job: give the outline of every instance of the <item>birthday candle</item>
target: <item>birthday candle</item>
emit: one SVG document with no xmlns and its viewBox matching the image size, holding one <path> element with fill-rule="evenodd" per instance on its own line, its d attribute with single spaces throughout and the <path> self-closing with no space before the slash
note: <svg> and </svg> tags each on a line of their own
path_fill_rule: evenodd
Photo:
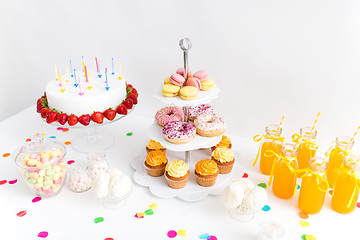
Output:
<svg viewBox="0 0 360 240">
<path fill-rule="evenodd" d="M 105 68 L 105 72 L 106 82 L 106 90 L 108 91 L 109 90 L 108 83 L 107 72 L 107 68 Z"/>
<path fill-rule="evenodd" d="M 61 87 L 61 91 L 64 92 L 65 90 L 63 87 L 63 85 L 61 73 L 60 72 L 60 77 Z"/>
<path fill-rule="evenodd" d="M 69 82 L 69 76 L 68 67 L 66 64 L 66 81 Z"/>
<path fill-rule="evenodd" d="M 83 68 L 84 76 L 86 76 L 86 75 L 85 72 L 86 74 L 85 68 L 84 59 L 82 55 L 82 60 Z"/>
<path fill-rule="evenodd" d="M 114 75 L 114 66 L 113 57 L 112 60 L 112 75 Z"/>
<path fill-rule="evenodd" d="M 81 90 L 81 82 L 80 84 L 81 80 L 80 82 L 80 77 L 78 78 L 79 86 L 79 95 L 83 95 L 84 94 Z"/>
<path fill-rule="evenodd" d="M 95 57 L 96 62 L 97 72 L 99 75 L 99 69 L 97 57 Z"/>
<path fill-rule="evenodd" d="M 58 71 L 56 64 L 55 62 L 54 66 L 55 64 L 55 70 L 56 80 L 59 80 Z"/>
<path fill-rule="evenodd" d="M 100 79 L 102 75 L 101 74 L 100 69 L 101 71 L 100 62 L 98 62 L 98 76 Z"/>
<path fill-rule="evenodd" d="M 75 76 L 73 75 L 73 71 L 71 59 L 70 60 L 70 65 L 71 73 L 71 77 Z"/>
<path fill-rule="evenodd" d="M 122 79 L 121 72 L 121 61 L 119 64 L 119 77 L 118 77 L 120 81 Z"/>
<path fill-rule="evenodd" d="M 87 69 L 86 65 L 84 68 L 86 80 L 87 83 L 88 81 Z"/>
<path fill-rule="evenodd" d="M 78 85 L 76 78 L 76 71 L 74 67 L 74 78 L 75 82 L 74 86 L 77 87 Z"/>
<path fill-rule="evenodd" d="M 90 90 L 92 87 L 90 83 L 90 76 L 89 71 L 87 71 L 88 83 L 88 89 Z"/>
</svg>

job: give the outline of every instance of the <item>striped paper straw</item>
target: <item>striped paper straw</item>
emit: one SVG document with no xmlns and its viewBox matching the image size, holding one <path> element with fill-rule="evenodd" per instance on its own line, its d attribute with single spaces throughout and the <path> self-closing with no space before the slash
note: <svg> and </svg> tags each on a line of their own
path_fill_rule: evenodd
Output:
<svg viewBox="0 0 360 240">
<path fill-rule="evenodd" d="M 321 113 L 320 111 L 317 115 L 317 116 L 314 122 L 312 127 L 311 132 L 313 132 L 315 128 L 321 114 Z"/>
<path fill-rule="evenodd" d="M 359 126 L 353 136 L 350 141 L 350 143 L 353 142 L 353 141 L 358 133 L 360 129 L 360 126 Z"/>
</svg>

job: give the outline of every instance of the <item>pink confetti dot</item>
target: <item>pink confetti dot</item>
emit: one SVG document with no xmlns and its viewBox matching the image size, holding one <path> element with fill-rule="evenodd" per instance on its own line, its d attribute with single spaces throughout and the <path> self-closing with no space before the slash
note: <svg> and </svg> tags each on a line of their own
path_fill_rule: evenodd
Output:
<svg viewBox="0 0 360 240">
<path fill-rule="evenodd" d="M 144 216 L 143 215 L 139 217 L 138 214 L 135 214 L 134 217 L 137 218 L 144 218 Z"/>
<path fill-rule="evenodd" d="M 19 217 L 22 217 L 26 215 L 27 211 L 26 213 L 26 209 L 25 211 L 21 211 L 17 213 L 18 218 Z"/>
<path fill-rule="evenodd" d="M 9 184 L 13 184 L 17 183 L 17 179 L 9 181 Z"/>
<path fill-rule="evenodd" d="M 177 232 L 173 230 L 169 230 L 171 231 L 168 231 L 167 236 L 170 238 L 175 238 L 177 236 Z"/>
<path fill-rule="evenodd" d="M 62 127 L 58 127 L 57 130 L 63 130 L 63 128 Z"/>
<path fill-rule="evenodd" d="M 68 165 L 70 165 L 76 162 L 74 160 L 70 160 L 66 163 L 68 163 Z"/>
<path fill-rule="evenodd" d="M 246 173 L 244 173 L 242 177 L 243 178 L 248 178 L 248 174 Z"/>
<path fill-rule="evenodd" d="M 357 207 L 360 208 L 360 202 L 357 202 Z"/>
<path fill-rule="evenodd" d="M 39 201 L 43 198 L 39 197 L 34 197 L 36 198 L 32 199 L 33 204 L 34 203 Z"/>
<path fill-rule="evenodd" d="M 210 238 L 207 239 L 210 240 L 217 240 L 217 237 L 216 237 L 212 235 L 211 234 Z"/>
<path fill-rule="evenodd" d="M 38 237 L 45 238 L 48 236 L 48 232 L 44 231 L 42 233 L 41 231 L 38 235 Z"/>
</svg>

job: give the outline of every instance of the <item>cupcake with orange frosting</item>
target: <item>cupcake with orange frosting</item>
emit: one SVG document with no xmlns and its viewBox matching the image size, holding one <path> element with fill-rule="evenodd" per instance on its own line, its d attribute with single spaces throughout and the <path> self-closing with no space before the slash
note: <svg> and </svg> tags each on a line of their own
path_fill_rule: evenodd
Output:
<svg viewBox="0 0 360 240">
<path fill-rule="evenodd" d="M 235 160 L 234 154 L 232 150 L 226 147 L 222 146 L 216 148 L 215 149 L 212 153 L 212 161 L 213 159 L 216 163 L 219 169 L 219 173 L 222 174 L 226 174 L 230 172 L 232 170 Z"/>
<path fill-rule="evenodd" d="M 220 142 L 216 145 L 212 147 L 211 148 L 212 153 L 215 149 L 216 148 L 222 146 L 226 147 L 230 149 L 231 149 L 232 145 L 230 140 L 227 136 L 223 135 L 222 134 L 222 138 Z"/>
<path fill-rule="evenodd" d="M 166 148 L 162 146 L 160 142 L 155 141 L 151 139 L 150 139 L 147 146 L 146 145 L 146 150 L 148 154 L 151 151 L 160 150 L 164 152 L 165 154 L 166 152 Z"/>
<path fill-rule="evenodd" d="M 148 174 L 151 176 L 156 177 L 162 176 L 164 174 L 166 165 L 168 161 L 166 157 L 166 154 L 160 150 L 156 150 L 154 151 L 150 151 L 147 156 L 144 164 Z"/>
<path fill-rule="evenodd" d="M 218 176 L 219 172 L 218 166 L 214 160 L 206 159 L 197 162 L 195 166 L 195 174 L 196 180 L 198 184 L 205 187 L 209 187 L 215 184 L 217 176 Z"/>
<path fill-rule="evenodd" d="M 189 168 L 186 163 L 182 160 L 176 160 L 171 162 L 166 166 L 165 171 L 165 177 L 170 188 L 179 189 L 185 187 L 187 183 L 188 178 L 190 174 L 190 172 Z"/>
</svg>

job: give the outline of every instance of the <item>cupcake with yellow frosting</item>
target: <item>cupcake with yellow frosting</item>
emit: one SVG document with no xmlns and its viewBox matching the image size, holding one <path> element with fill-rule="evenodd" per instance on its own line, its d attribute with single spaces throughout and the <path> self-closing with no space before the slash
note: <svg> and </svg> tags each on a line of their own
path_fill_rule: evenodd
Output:
<svg viewBox="0 0 360 240">
<path fill-rule="evenodd" d="M 219 169 L 219 173 L 221 174 L 225 174 L 229 173 L 232 169 L 235 161 L 235 159 L 233 151 L 226 147 L 222 146 L 218 147 L 212 152 L 212 161 L 213 159 L 216 163 Z"/>
<path fill-rule="evenodd" d="M 219 171 L 218 167 L 215 161 L 209 159 L 205 159 L 197 162 L 195 166 L 195 174 L 196 180 L 198 184 L 205 187 L 209 187 L 215 184 Z"/>
<path fill-rule="evenodd" d="M 155 141 L 151 139 L 150 139 L 147 146 L 146 145 L 146 150 L 148 154 L 151 151 L 160 150 L 164 152 L 165 154 L 166 152 L 166 148 L 162 146 L 160 142 Z"/>
<path fill-rule="evenodd" d="M 176 160 L 171 162 L 166 166 L 165 171 L 165 177 L 170 188 L 179 189 L 185 187 L 187 183 L 188 178 L 190 174 L 190 172 L 189 168 L 186 163 L 182 160 Z"/>
<path fill-rule="evenodd" d="M 216 145 L 212 147 L 211 148 L 212 153 L 215 149 L 216 148 L 222 146 L 226 147 L 230 149 L 231 149 L 232 145 L 230 140 L 227 136 L 223 135 L 222 134 L 222 138 L 220 142 Z"/>
<path fill-rule="evenodd" d="M 166 154 L 160 150 L 156 150 L 154 151 L 150 151 L 147 156 L 144 164 L 148 174 L 151 176 L 156 177 L 162 176 L 164 174 L 166 165 L 168 161 L 166 157 Z"/>
</svg>

